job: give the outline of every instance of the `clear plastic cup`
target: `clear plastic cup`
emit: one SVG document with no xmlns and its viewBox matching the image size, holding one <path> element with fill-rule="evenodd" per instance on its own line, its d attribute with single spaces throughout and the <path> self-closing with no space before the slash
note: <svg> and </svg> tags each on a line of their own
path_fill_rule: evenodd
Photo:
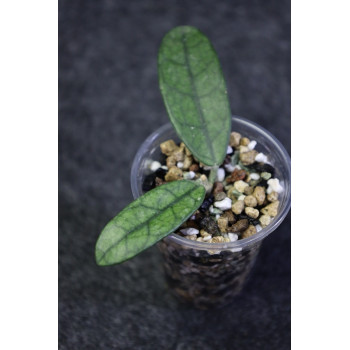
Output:
<svg viewBox="0 0 350 350">
<path fill-rule="evenodd" d="M 268 156 L 268 161 L 275 167 L 275 177 L 279 179 L 284 191 L 279 194 L 279 210 L 277 215 L 268 226 L 257 233 L 247 238 L 233 242 L 223 243 L 209 243 L 193 241 L 172 233 L 157 244 L 164 258 L 164 268 L 165 276 L 171 291 L 180 301 L 189 303 L 198 308 L 206 308 L 225 305 L 232 301 L 232 297 L 240 292 L 257 257 L 262 241 L 279 226 L 289 211 L 291 194 L 290 177 L 291 173 L 290 158 L 287 152 L 280 142 L 269 132 L 257 124 L 238 116 L 232 116 L 232 131 L 236 131 L 252 140 L 257 141 L 256 150 Z M 133 161 L 131 172 L 131 186 L 133 195 L 135 199 L 143 194 L 142 187 L 144 177 L 152 172 L 148 169 L 150 160 L 161 160 L 160 143 L 172 138 L 176 143 L 181 141 L 170 123 L 161 127 L 149 136 L 140 147 Z"/>
</svg>

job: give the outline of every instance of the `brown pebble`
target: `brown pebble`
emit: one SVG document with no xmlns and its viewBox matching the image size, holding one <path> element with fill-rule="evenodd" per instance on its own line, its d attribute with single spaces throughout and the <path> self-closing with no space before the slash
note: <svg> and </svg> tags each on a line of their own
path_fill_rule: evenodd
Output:
<svg viewBox="0 0 350 350">
<path fill-rule="evenodd" d="M 197 240 L 197 236 L 195 235 L 186 235 L 185 238 L 191 240 L 196 241 Z"/>
<path fill-rule="evenodd" d="M 169 169 L 174 166 L 176 166 L 176 162 L 177 164 L 175 157 L 171 156 L 167 157 L 166 161 L 166 165 L 168 168 Z"/>
<path fill-rule="evenodd" d="M 223 192 L 219 192 L 215 195 L 214 199 L 215 197 L 215 201 L 220 201 L 226 198 L 226 194 Z"/>
<path fill-rule="evenodd" d="M 247 238 L 257 233 L 257 231 L 254 225 L 249 225 L 249 226 L 243 233 L 241 238 L 243 238 L 241 239 Z"/>
<path fill-rule="evenodd" d="M 267 195 L 267 200 L 270 202 L 274 202 L 278 200 L 278 193 L 274 191 L 272 192 L 271 193 Z"/>
<path fill-rule="evenodd" d="M 244 194 L 248 196 L 249 195 L 253 194 L 254 188 L 251 186 L 247 186 L 244 190 Z"/>
<path fill-rule="evenodd" d="M 192 164 L 189 168 L 189 170 L 194 172 L 198 172 L 199 168 L 199 165 L 196 163 Z"/>
<path fill-rule="evenodd" d="M 238 200 L 233 204 L 232 205 L 231 209 L 233 213 L 237 215 L 241 214 L 244 208 L 244 201 L 242 200 Z"/>
<path fill-rule="evenodd" d="M 250 139 L 246 137 L 242 137 L 244 138 L 241 138 L 240 143 L 240 145 L 247 146 L 249 145 L 250 141 Z"/>
<path fill-rule="evenodd" d="M 253 195 L 249 195 L 244 198 L 244 202 L 247 207 L 256 207 L 257 205 L 257 200 Z"/>
<path fill-rule="evenodd" d="M 236 219 L 232 211 L 228 210 L 226 211 L 225 211 L 223 215 L 222 216 L 222 217 L 226 217 L 228 219 L 228 223 L 233 224 L 236 220 Z"/>
<path fill-rule="evenodd" d="M 222 183 L 220 182 L 215 182 L 213 186 L 213 194 L 214 196 L 219 193 L 224 191 L 224 187 Z"/>
<path fill-rule="evenodd" d="M 165 180 L 168 182 L 169 182 L 181 179 L 183 175 L 183 171 L 175 166 L 174 166 L 170 168 L 168 172 L 165 176 Z"/>
<path fill-rule="evenodd" d="M 265 199 L 265 191 L 264 187 L 260 186 L 256 186 L 254 190 L 253 195 L 257 200 L 258 205 L 262 205 L 264 203 Z"/>
<path fill-rule="evenodd" d="M 247 229 L 249 225 L 249 223 L 248 219 L 242 219 L 238 221 L 230 227 L 230 231 L 234 232 L 239 232 L 243 231 Z"/>
<path fill-rule="evenodd" d="M 210 235 L 207 231 L 206 231 L 203 229 L 201 229 L 200 232 L 201 237 L 211 236 Z"/>
<path fill-rule="evenodd" d="M 241 153 L 245 153 L 250 151 L 250 149 L 246 146 L 240 145 L 239 148 L 239 152 Z"/>
<path fill-rule="evenodd" d="M 237 181 L 242 180 L 246 177 L 246 172 L 242 169 L 235 169 L 231 174 L 230 176 L 226 178 L 226 182 L 228 183 L 232 183 Z"/>
<path fill-rule="evenodd" d="M 210 241 L 209 239 L 209 243 L 220 243 L 225 242 L 224 237 L 220 236 L 215 236 L 217 237 L 213 237 Z"/>
<path fill-rule="evenodd" d="M 172 155 L 173 156 L 174 156 L 177 162 L 183 162 L 185 158 L 185 156 L 184 149 L 179 148 L 173 152 Z"/>
<path fill-rule="evenodd" d="M 261 209 L 261 213 L 267 215 L 272 216 L 270 217 L 275 217 L 277 215 L 278 211 L 279 202 L 278 200 L 274 202 L 273 202 L 265 207 Z"/>
<path fill-rule="evenodd" d="M 161 152 L 166 155 L 168 156 L 172 155 L 174 151 L 179 149 L 179 148 L 173 140 L 168 140 L 160 144 Z"/>
<path fill-rule="evenodd" d="M 217 221 L 219 228 L 222 233 L 226 233 L 227 232 L 228 224 L 228 218 L 223 216 L 220 216 Z"/>
<path fill-rule="evenodd" d="M 183 142 L 181 142 L 180 147 L 182 147 L 184 149 L 186 157 L 187 156 L 192 156 L 192 153 L 191 152 L 186 146 Z"/>
<path fill-rule="evenodd" d="M 242 180 L 241 180 L 234 182 L 234 187 L 238 192 L 243 193 L 245 188 L 249 186 L 247 183 Z"/>
<path fill-rule="evenodd" d="M 183 163 L 183 168 L 181 169 L 186 170 L 190 169 L 189 168 L 192 164 L 192 157 L 190 156 L 185 156 Z"/>
<path fill-rule="evenodd" d="M 241 161 L 243 165 L 249 165 L 254 163 L 255 162 L 255 158 L 258 153 L 258 152 L 254 150 L 250 150 L 250 151 L 242 153 L 240 153 L 240 161 Z"/>
<path fill-rule="evenodd" d="M 158 177 L 156 177 L 155 180 L 155 186 L 157 187 L 165 183 L 166 182 L 162 179 Z"/>
<path fill-rule="evenodd" d="M 230 146 L 237 148 L 239 146 L 241 138 L 241 134 L 237 132 L 231 132 L 230 136 L 230 140 L 229 142 Z"/>
<path fill-rule="evenodd" d="M 262 227 L 263 228 L 269 225 L 271 221 L 271 217 L 268 215 L 261 215 L 259 219 L 260 223 Z"/>
<path fill-rule="evenodd" d="M 245 213 L 249 216 L 255 219 L 258 218 L 259 214 L 259 210 L 255 209 L 251 207 L 246 207 L 245 209 Z"/>
</svg>

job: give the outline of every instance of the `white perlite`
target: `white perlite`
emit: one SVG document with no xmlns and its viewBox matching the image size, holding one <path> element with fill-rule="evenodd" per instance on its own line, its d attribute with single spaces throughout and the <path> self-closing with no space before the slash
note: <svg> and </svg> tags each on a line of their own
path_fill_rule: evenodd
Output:
<svg viewBox="0 0 350 350">
<path fill-rule="evenodd" d="M 255 156 L 255 161 L 258 162 L 266 163 L 267 161 L 267 156 L 262 153 L 258 153 L 256 157 Z"/>
<path fill-rule="evenodd" d="M 254 140 L 253 140 L 248 144 L 248 148 L 251 150 L 253 150 L 257 144 L 258 143 Z"/>
<path fill-rule="evenodd" d="M 238 235 L 234 233 L 228 233 L 228 238 L 229 238 L 231 242 L 237 241 L 238 239 Z"/>
<path fill-rule="evenodd" d="M 157 161 L 153 161 L 150 166 L 150 170 L 154 172 L 160 168 L 161 167 L 161 163 Z"/>
<path fill-rule="evenodd" d="M 229 154 L 233 153 L 233 150 L 231 146 L 228 146 L 227 148 L 227 152 L 225 153 Z"/>
<path fill-rule="evenodd" d="M 225 177 L 225 170 L 223 168 L 219 168 L 217 172 L 217 181 L 221 182 L 224 181 Z"/>
<path fill-rule="evenodd" d="M 214 206 L 222 210 L 227 210 L 231 208 L 232 204 L 232 200 L 230 198 L 226 197 L 226 198 L 220 201 L 214 202 Z"/>
<path fill-rule="evenodd" d="M 191 171 L 189 172 L 183 172 L 183 175 L 184 179 L 188 179 L 190 180 L 194 178 L 195 176 L 195 172 Z"/>
<path fill-rule="evenodd" d="M 194 228 L 184 228 L 186 229 L 181 229 L 180 232 L 185 235 L 187 236 L 190 235 L 194 235 L 199 233 L 199 230 L 198 230 Z"/>
<path fill-rule="evenodd" d="M 262 230 L 262 228 L 259 224 L 255 226 L 255 227 L 257 231 L 258 232 Z"/>
<path fill-rule="evenodd" d="M 177 165 L 178 168 L 181 169 L 182 169 L 184 165 L 183 162 L 178 162 Z"/>
<path fill-rule="evenodd" d="M 281 193 L 283 191 L 283 187 L 279 184 L 279 179 L 275 178 L 267 180 L 267 184 L 269 185 L 267 190 L 266 191 L 268 195 L 274 191 L 278 193 Z"/>
<path fill-rule="evenodd" d="M 250 176 L 251 179 L 254 180 L 259 180 L 260 176 L 259 174 L 255 173 L 251 173 Z"/>
<path fill-rule="evenodd" d="M 189 173 L 189 179 L 193 179 L 195 176 L 196 175 L 195 172 L 191 171 Z"/>
<path fill-rule="evenodd" d="M 230 164 L 225 164 L 224 166 L 227 171 L 229 172 L 233 172 L 235 168 L 232 164 L 228 163 Z"/>
</svg>

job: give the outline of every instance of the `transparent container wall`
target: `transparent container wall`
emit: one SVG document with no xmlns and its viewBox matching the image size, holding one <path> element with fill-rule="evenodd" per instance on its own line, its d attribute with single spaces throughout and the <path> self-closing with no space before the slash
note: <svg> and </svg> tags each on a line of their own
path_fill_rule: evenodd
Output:
<svg viewBox="0 0 350 350">
<path fill-rule="evenodd" d="M 233 297 L 239 293 L 242 289 L 249 273 L 254 264 L 260 248 L 261 241 L 247 248 L 237 252 L 229 250 L 204 250 L 188 248 L 175 242 L 170 238 L 166 238 L 158 243 L 158 247 L 162 254 L 164 259 L 163 265 L 166 281 L 173 295 L 179 300 L 184 303 L 190 304 L 197 308 L 204 309 L 223 306 L 231 302 Z"/>
<path fill-rule="evenodd" d="M 279 198 L 280 203 L 278 215 L 273 219 L 272 223 L 251 237 L 233 242 L 222 244 L 214 244 L 192 241 L 175 234 L 170 235 L 157 244 L 163 256 L 165 276 L 172 292 L 182 301 L 190 303 L 199 308 L 206 308 L 224 305 L 230 302 L 233 296 L 240 292 L 257 256 L 263 239 L 277 228 L 289 211 L 290 205 L 290 157 L 284 148 L 274 136 L 258 125 L 243 118 L 233 116 L 232 121 L 232 131 L 236 131 L 252 140 L 257 141 L 256 150 L 268 156 L 268 161 L 275 167 L 275 175 L 279 180 L 284 189 Z M 149 173 L 148 167 L 151 160 L 162 160 L 159 144 L 171 138 L 176 142 L 180 141 L 170 123 L 160 128 L 146 139 L 140 148 L 133 162 L 131 174 L 131 185 L 134 199 L 143 194 L 142 189 L 143 178 Z"/>
</svg>

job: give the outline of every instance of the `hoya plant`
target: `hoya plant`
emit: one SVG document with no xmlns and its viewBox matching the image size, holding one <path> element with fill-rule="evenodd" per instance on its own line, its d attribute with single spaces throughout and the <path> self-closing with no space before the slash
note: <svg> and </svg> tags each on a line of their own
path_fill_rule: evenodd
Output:
<svg viewBox="0 0 350 350">
<path fill-rule="evenodd" d="M 209 39 L 197 29 L 189 26 L 181 26 L 173 29 L 163 38 L 158 55 L 158 70 L 160 90 L 171 122 L 180 138 L 196 159 L 212 169 L 208 180 L 214 183 L 218 167 L 225 159 L 231 128 L 231 115 L 225 82 L 217 55 Z M 173 232 L 193 214 L 201 205 L 205 197 L 206 189 L 201 183 L 189 180 L 179 180 L 164 184 L 149 191 L 127 206 L 104 227 L 96 243 L 95 256 L 98 265 L 110 265 L 123 262 L 149 247 Z"/>
</svg>

